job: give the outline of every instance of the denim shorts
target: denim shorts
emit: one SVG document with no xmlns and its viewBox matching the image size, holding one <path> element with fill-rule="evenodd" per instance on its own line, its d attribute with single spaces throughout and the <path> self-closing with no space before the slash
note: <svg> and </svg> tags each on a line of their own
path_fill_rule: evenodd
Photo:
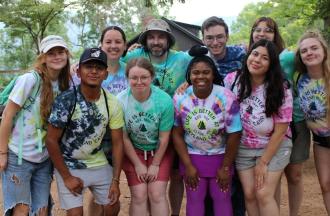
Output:
<svg viewBox="0 0 330 216">
<path fill-rule="evenodd" d="M 241 171 L 249 169 L 255 166 L 260 158 L 263 154 L 265 150 L 265 148 L 255 149 L 248 148 L 241 143 L 239 147 L 238 153 L 236 157 L 236 170 Z M 290 160 L 290 158 L 292 147 L 292 143 L 291 139 L 284 139 L 280 144 L 280 145 L 277 151 L 270 161 L 268 165 L 268 171 L 279 171 L 284 169 L 288 164 Z"/>
<path fill-rule="evenodd" d="M 18 158 L 16 154 L 9 150 L 8 157 L 8 163 L 7 167 L 1 174 L 2 180 L 2 184 L 4 208 L 5 215 L 10 215 L 13 208 L 18 204 L 27 204 L 30 208 L 30 215 L 33 215 L 37 213 L 39 209 L 49 206 L 50 190 L 51 183 L 52 179 L 52 165 L 50 159 L 48 159 L 41 163 L 35 163 L 27 161 L 23 159 L 22 165 L 17 165 Z"/>
<path fill-rule="evenodd" d="M 86 188 L 89 188 L 92 193 L 96 203 L 100 205 L 106 205 L 110 203 L 110 199 L 108 197 L 112 179 L 112 167 L 108 164 L 100 167 L 93 168 L 77 169 L 70 169 L 71 175 L 80 178 L 83 182 L 84 189 L 82 193 L 76 196 L 69 191 L 66 187 L 64 183 L 63 179 L 57 170 L 55 168 L 55 175 L 57 184 L 59 200 L 60 200 L 61 208 L 68 210 L 74 208 L 83 206 L 83 195 Z"/>
</svg>

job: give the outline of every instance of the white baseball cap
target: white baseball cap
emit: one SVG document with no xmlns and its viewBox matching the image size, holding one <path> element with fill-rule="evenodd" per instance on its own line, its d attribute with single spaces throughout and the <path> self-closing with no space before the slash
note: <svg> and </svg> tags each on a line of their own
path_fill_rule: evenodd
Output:
<svg viewBox="0 0 330 216">
<path fill-rule="evenodd" d="M 55 47 L 62 47 L 66 49 L 68 49 L 68 47 L 63 38 L 59 36 L 55 35 L 49 35 L 42 40 L 40 44 L 40 50 L 42 53 L 46 53 L 51 49 Z"/>
</svg>

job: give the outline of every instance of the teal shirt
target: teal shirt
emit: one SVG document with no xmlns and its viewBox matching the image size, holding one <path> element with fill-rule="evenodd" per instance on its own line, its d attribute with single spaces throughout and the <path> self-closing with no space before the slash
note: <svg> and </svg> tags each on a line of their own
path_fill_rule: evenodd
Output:
<svg viewBox="0 0 330 216">
<path fill-rule="evenodd" d="M 286 49 L 280 53 L 279 58 L 282 70 L 283 70 L 285 76 L 284 78 L 288 80 L 290 83 L 293 95 L 293 121 L 295 122 L 299 122 L 304 120 L 304 114 L 300 108 L 298 95 L 296 94 L 297 90 L 296 81 L 297 77 L 294 65 L 294 60 L 295 56 L 294 52 L 293 52 Z"/>
<path fill-rule="evenodd" d="M 126 89 L 117 96 L 123 108 L 124 114 L 125 125 L 124 129 L 128 135 L 134 147 L 138 149 L 147 151 L 154 150 L 158 148 L 159 135 L 159 131 L 170 131 L 173 125 L 174 121 L 174 109 L 172 100 L 170 96 L 162 90 L 155 86 L 151 85 L 151 94 L 149 98 L 145 101 L 141 103 L 135 99 L 131 92 L 130 88 Z"/>
<path fill-rule="evenodd" d="M 154 85 L 158 86 L 172 97 L 173 97 L 175 91 L 185 80 L 185 76 L 188 65 L 192 57 L 187 53 L 180 51 L 170 50 L 167 57 L 162 63 L 158 63 L 150 62 L 154 65 L 156 75 L 154 81 Z M 128 52 L 126 56 L 121 60 L 127 63 L 130 60 L 134 58 L 143 57 L 150 60 L 148 53 L 142 48 L 138 48 L 134 50 L 129 52 Z"/>
</svg>

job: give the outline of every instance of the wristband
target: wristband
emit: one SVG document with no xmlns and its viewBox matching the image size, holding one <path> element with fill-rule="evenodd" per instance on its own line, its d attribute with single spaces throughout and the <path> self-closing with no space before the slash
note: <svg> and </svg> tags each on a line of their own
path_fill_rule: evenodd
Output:
<svg viewBox="0 0 330 216">
<path fill-rule="evenodd" d="M 112 179 L 112 183 L 115 182 L 117 182 L 119 185 L 120 180 L 119 182 L 119 178 L 113 177 Z"/>
</svg>

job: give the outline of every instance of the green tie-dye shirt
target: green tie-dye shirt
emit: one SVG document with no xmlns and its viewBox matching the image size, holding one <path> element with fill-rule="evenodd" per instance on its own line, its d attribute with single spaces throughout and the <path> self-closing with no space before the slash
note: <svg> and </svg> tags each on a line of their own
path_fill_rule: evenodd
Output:
<svg viewBox="0 0 330 216">
<path fill-rule="evenodd" d="M 130 88 L 126 89 L 117 96 L 121 103 L 123 108 L 124 113 L 125 125 L 125 129 L 131 141 L 135 148 L 148 151 L 157 149 L 158 145 L 159 135 L 159 131 L 170 131 L 173 125 L 174 119 L 174 109 L 172 100 L 170 96 L 159 88 L 152 85 L 151 88 L 151 94 L 149 98 L 145 101 L 141 103 L 136 100 L 133 96 L 131 92 Z"/>
</svg>

